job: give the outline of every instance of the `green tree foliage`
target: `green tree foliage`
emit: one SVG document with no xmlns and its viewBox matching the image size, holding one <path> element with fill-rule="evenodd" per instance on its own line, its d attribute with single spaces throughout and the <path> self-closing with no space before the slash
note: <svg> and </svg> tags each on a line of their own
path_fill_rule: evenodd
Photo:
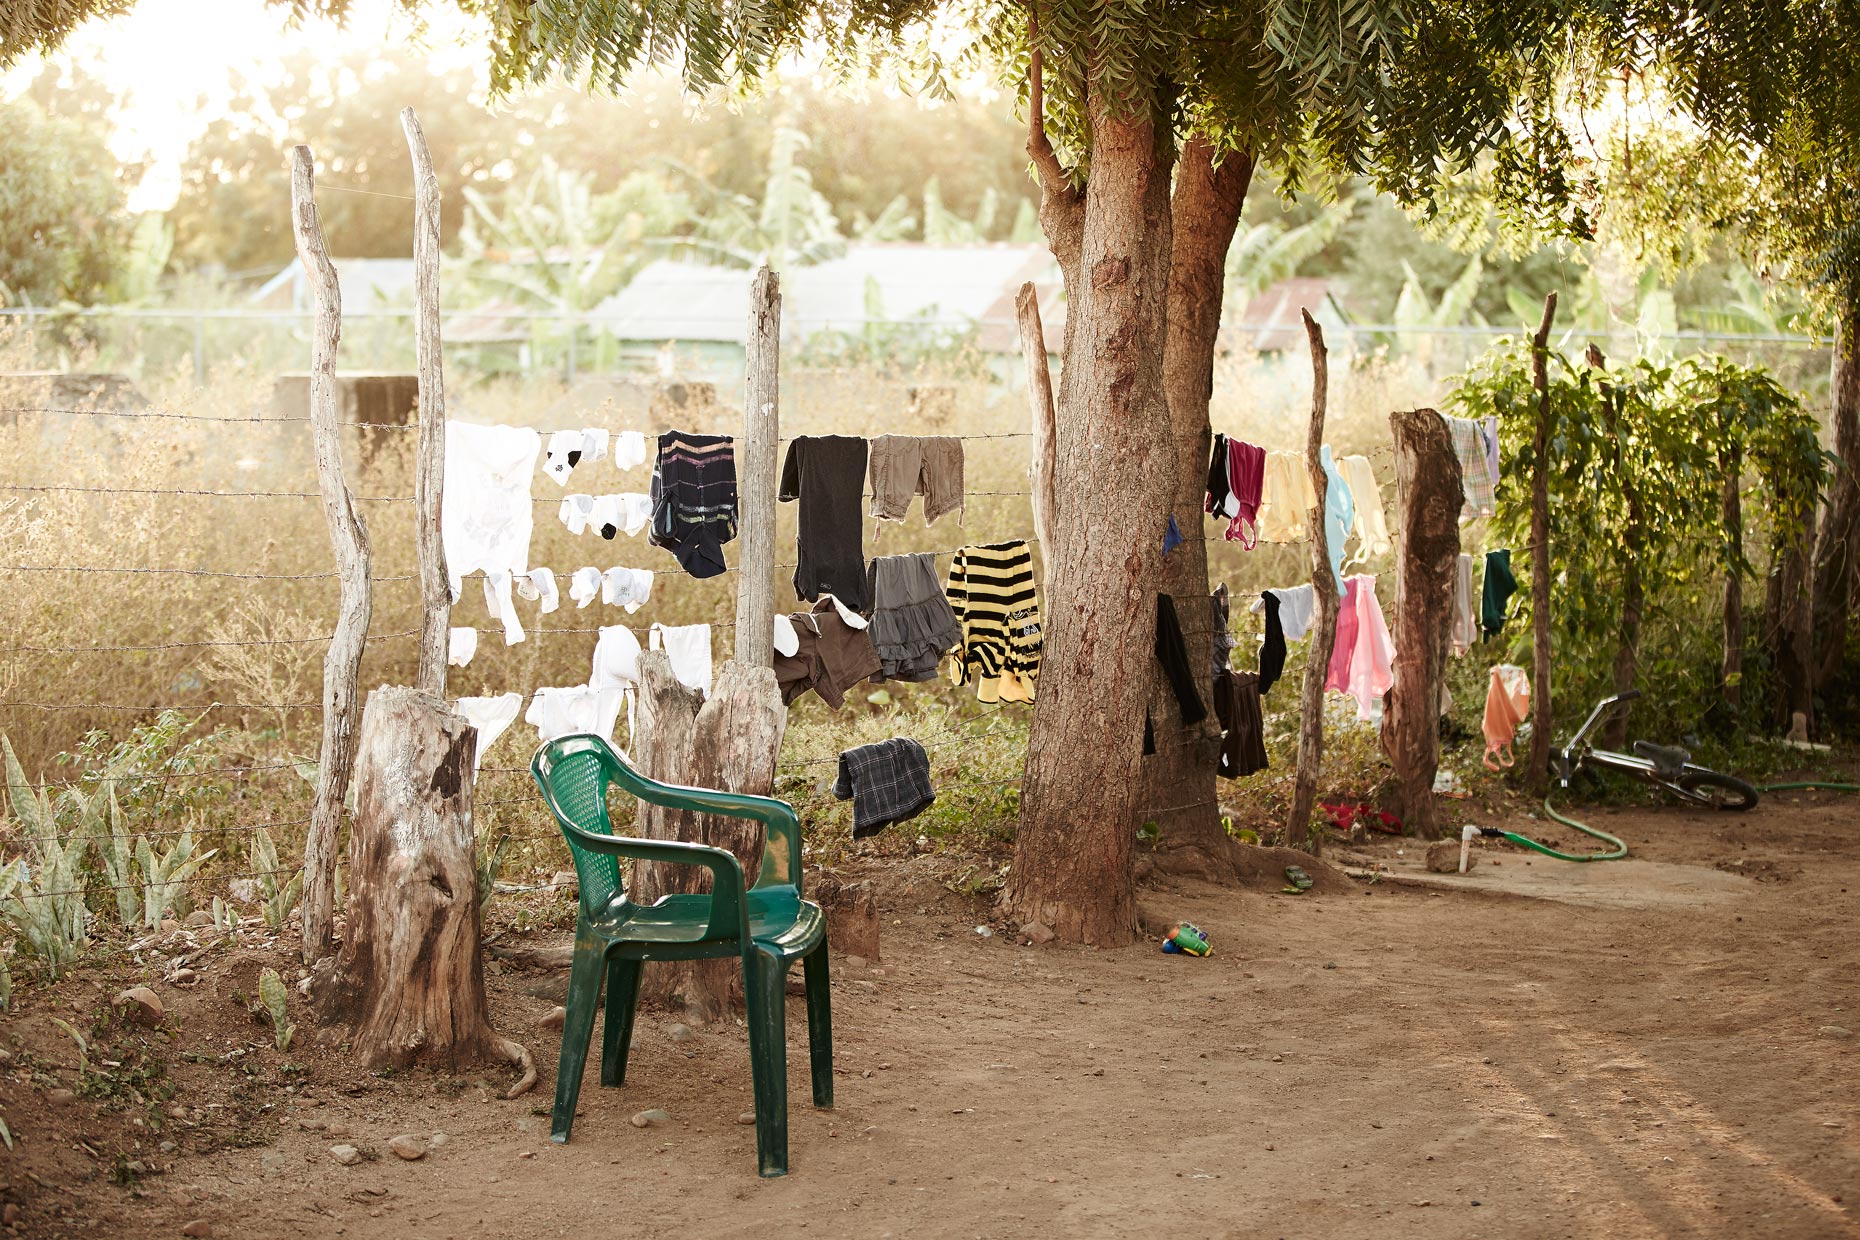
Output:
<svg viewBox="0 0 1860 1240">
<path fill-rule="evenodd" d="M 1565 714 L 1579 715 L 1612 690 L 1626 581 L 1636 573 L 1644 591 L 1637 682 L 1648 697 L 1638 716 L 1676 733 L 1722 717 L 1718 693 L 1721 635 L 1717 605 L 1727 571 L 1754 580 L 1772 570 L 1785 532 L 1811 513 L 1826 471 L 1812 416 L 1765 371 L 1706 355 L 1668 366 L 1643 359 L 1612 369 L 1594 367 L 1552 352 L 1550 359 L 1551 430 L 1548 447 L 1555 680 L 1553 698 Z M 1528 544 L 1532 434 L 1537 415 L 1528 342 L 1506 340 L 1456 379 L 1447 407 L 1458 416 L 1500 418 L 1502 476 L 1493 536 L 1517 548 Z M 1736 545 L 1726 538 L 1720 507 L 1727 460 L 1743 460 L 1740 482 L 1747 529 Z M 1763 651 L 1750 651 L 1756 685 L 1746 696 L 1752 721 L 1764 717 Z M 1522 589 L 1513 632 L 1526 642 L 1529 590 Z"/>
<path fill-rule="evenodd" d="M 50 116 L 29 98 L 0 105 L 0 247 L 0 304 L 86 303 L 107 297 L 131 244 L 134 228 L 116 172 L 116 160 L 96 128 L 73 118 Z"/>
<path fill-rule="evenodd" d="M 467 217 L 466 188 L 501 213 L 533 192 L 528 182 L 546 158 L 564 173 L 585 175 L 589 192 L 603 195 L 674 162 L 691 174 L 694 206 L 750 203 L 736 213 L 760 214 L 771 170 L 785 158 L 819 197 L 835 230 L 853 236 L 901 197 L 912 203 L 935 180 L 940 203 L 967 222 L 990 210 L 979 240 L 1005 239 L 1021 203 L 1031 203 L 1020 134 L 1003 110 L 972 101 L 919 101 L 876 90 L 847 98 L 803 84 L 772 83 L 764 96 L 693 103 L 668 79 L 648 77 L 630 91 L 624 123 L 616 123 L 615 102 L 549 84 L 489 108 L 476 75 L 462 71 L 435 72 L 422 58 L 401 54 L 357 56 L 331 65 L 306 54 L 287 58 L 274 82 L 243 81 L 227 111 L 191 145 L 174 214 L 178 261 L 187 266 L 213 264 L 234 271 L 274 268 L 290 260 L 293 247 L 276 191 L 292 144 L 307 141 L 319 158 L 320 204 L 331 243 L 343 256 L 386 257 L 405 255 L 409 226 L 404 204 L 370 194 L 408 194 L 411 178 L 398 110 L 409 103 L 420 113 L 441 183 L 443 233 L 450 244 Z"/>
</svg>

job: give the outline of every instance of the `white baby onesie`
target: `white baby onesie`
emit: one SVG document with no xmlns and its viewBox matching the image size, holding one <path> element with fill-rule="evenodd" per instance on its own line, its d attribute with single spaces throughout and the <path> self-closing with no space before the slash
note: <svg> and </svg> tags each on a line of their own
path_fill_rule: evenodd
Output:
<svg viewBox="0 0 1860 1240">
<path fill-rule="evenodd" d="M 651 627 L 649 636 L 652 649 L 666 651 L 672 666 L 673 673 L 680 682 L 708 697 L 712 682 L 712 659 L 709 624 L 670 627 L 655 623 Z"/>
<path fill-rule="evenodd" d="M 525 640 L 526 634 L 515 610 L 512 595 L 512 574 L 507 571 L 485 571 L 483 579 L 484 596 L 491 618 L 501 622 L 504 630 L 506 645 L 514 645 Z"/>
<path fill-rule="evenodd" d="M 523 718 L 537 729 L 539 741 L 544 743 L 567 735 L 592 734 L 610 740 L 625 694 L 622 689 L 602 689 L 589 685 L 563 687 L 546 687 L 537 689 Z"/>
<path fill-rule="evenodd" d="M 613 450 L 615 467 L 619 470 L 628 470 L 643 465 L 647 458 L 647 449 L 644 434 L 638 431 L 622 431 L 615 438 Z"/>
<path fill-rule="evenodd" d="M 526 572 L 533 524 L 530 484 L 542 440 L 535 430 L 524 427 L 490 426 L 447 420 L 445 443 L 444 503 L 441 515 L 441 530 L 453 601 L 460 597 L 463 577 L 475 571 Z"/>
<path fill-rule="evenodd" d="M 514 583 L 517 594 L 528 600 L 540 600 L 540 613 L 545 614 L 553 612 L 559 608 L 559 595 L 553 570 L 547 567 L 539 567 L 515 578 Z"/>
<path fill-rule="evenodd" d="M 468 666 L 475 654 L 477 647 L 478 634 L 476 629 L 471 627 L 450 627 L 448 635 L 448 663 L 453 666 Z"/>
<path fill-rule="evenodd" d="M 604 579 L 599 569 L 589 566 L 584 566 L 573 573 L 570 580 L 569 595 L 579 608 L 584 608 L 590 605 L 601 592 Z"/>
<path fill-rule="evenodd" d="M 481 765 L 483 756 L 516 718 L 522 707 L 523 699 L 520 693 L 508 692 L 494 697 L 468 697 L 457 699 L 456 708 L 479 733 L 474 760 L 474 771 Z"/>
<path fill-rule="evenodd" d="M 653 571 L 619 567 L 607 570 L 602 576 L 601 598 L 605 604 L 624 606 L 628 613 L 634 613 L 649 600 L 653 579 Z"/>
</svg>

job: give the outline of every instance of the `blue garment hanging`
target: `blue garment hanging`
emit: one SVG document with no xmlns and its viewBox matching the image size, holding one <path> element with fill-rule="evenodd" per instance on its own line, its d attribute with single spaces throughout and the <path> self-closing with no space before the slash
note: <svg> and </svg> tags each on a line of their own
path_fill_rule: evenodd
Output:
<svg viewBox="0 0 1860 1240">
<path fill-rule="evenodd" d="M 1342 568 L 1345 544 L 1354 523 L 1354 505 L 1351 493 L 1336 466 L 1330 446 L 1325 444 L 1321 450 L 1321 463 L 1326 475 L 1327 483 L 1324 507 L 1327 548 L 1340 593 L 1345 589 Z"/>
<path fill-rule="evenodd" d="M 1167 525 L 1163 541 L 1163 553 L 1165 557 L 1185 541 L 1180 531 L 1173 514 L 1168 517 Z"/>
</svg>

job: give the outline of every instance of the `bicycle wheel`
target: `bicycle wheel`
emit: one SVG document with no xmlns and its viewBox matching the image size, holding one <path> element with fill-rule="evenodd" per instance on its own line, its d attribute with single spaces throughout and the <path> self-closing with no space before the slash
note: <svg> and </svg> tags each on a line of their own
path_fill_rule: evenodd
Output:
<svg viewBox="0 0 1860 1240">
<path fill-rule="evenodd" d="M 1754 807 L 1760 798 L 1756 788 L 1740 779 L 1709 770 L 1695 768 L 1682 774 L 1676 782 L 1681 787 L 1693 793 L 1707 798 L 1714 808 L 1725 811 L 1746 811 Z"/>
</svg>

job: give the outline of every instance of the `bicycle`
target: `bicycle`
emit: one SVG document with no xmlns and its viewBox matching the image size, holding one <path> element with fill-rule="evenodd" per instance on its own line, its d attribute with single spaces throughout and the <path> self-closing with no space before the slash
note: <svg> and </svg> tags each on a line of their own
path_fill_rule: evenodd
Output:
<svg viewBox="0 0 1860 1240">
<path fill-rule="evenodd" d="M 1551 752 L 1552 772 L 1564 790 L 1578 773 L 1606 770 L 1629 776 L 1669 794 L 1688 804 L 1728 811 L 1748 811 L 1759 801 L 1759 789 L 1743 780 L 1691 763 L 1691 754 L 1683 748 L 1636 740 L 1631 755 L 1587 745 L 1587 736 L 1610 709 L 1641 697 L 1639 690 L 1630 690 L 1602 699 L 1563 749 Z"/>
</svg>

